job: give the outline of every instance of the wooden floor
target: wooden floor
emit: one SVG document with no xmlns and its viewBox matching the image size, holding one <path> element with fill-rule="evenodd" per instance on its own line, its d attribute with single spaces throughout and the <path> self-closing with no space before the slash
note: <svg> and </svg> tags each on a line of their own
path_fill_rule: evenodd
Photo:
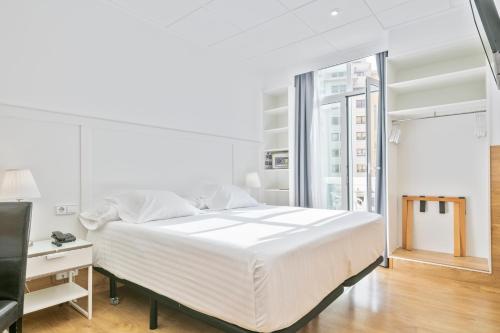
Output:
<svg viewBox="0 0 500 333">
<path fill-rule="evenodd" d="M 500 294 L 481 290 L 476 284 L 461 282 L 454 282 L 447 279 L 414 276 L 408 273 L 380 268 L 350 289 L 305 328 L 300 333 L 383 332 L 467 332 L 496 333 L 500 332 Z M 94 293 L 94 319 L 90 322 L 67 305 L 58 306 L 25 316 L 24 323 L 24 333 L 107 333 L 111 332 L 124 333 L 148 332 L 148 299 L 125 288 L 118 288 L 122 301 L 118 306 L 113 306 L 108 303 L 107 292 Z M 160 306 L 158 333 L 199 332 L 220 332 L 219 330 L 172 310 Z"/>
<path fill-rule="evenodd" d="M 461 257 L 456 257 L 452 254 L 430 251 L 414 249 L 410 251 L 401 248 L 397 248 L 392 254 L 391 257 L 406 260 L 410 260 L 419 262 L 423 262 L 451 267 L 455 267 L 467 269 L 475 271 L 488 272 L 489 268 L 488 259 L 486 258 L 473 257 L 469 256 Z"/>
</svg>

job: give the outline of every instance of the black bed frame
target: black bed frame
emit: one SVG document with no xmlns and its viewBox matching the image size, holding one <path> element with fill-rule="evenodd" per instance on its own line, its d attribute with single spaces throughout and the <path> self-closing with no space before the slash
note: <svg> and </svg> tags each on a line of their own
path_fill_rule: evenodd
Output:
<svg viewBox="0 0 500 333">
<path fill-rule="evenodd" d="M 150 301 L 150 321 L 149 326 L 152 331 L 158 327 L 158 301 L 173 309 L 176 309 L 194 318 L 205 322 L 210 325 L 220 329 L 225 332 L 230 333 L 258 333 L 240 327 L 222 320 L 191 309 L 165 296 L 159 294 L 132 282 L 117 277 L 108 271 L 98 267 L 94 267 L 94 270 L 108 277 L 110 285 L 110 300 L 111 304 L 116 305 L 120 302 L 117 293 L 117 281 L 125 285 L 132 288 L 149 297 Z M 382 263 L 384 257 L 380 257 L 359 273 L 346 280 L 339 286 L 330 293 L 315 307 L 308 313 L 289 327 L 273 332 L 274 333 L 294 333 L 306 325 L 327 307 L 343 293 L 345 287 L 351 287 L 374 270 L 378 266 Z"/>
</svg>

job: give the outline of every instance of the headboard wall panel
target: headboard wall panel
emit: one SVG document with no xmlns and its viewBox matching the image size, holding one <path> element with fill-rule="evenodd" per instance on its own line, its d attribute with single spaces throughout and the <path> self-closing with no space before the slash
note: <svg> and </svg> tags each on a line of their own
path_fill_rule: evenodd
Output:
<svg viewBox="0 0 500 333">
<path fill-rule="evenodd" d="M 233 144 L 225 140 L 221 140 L 168 133 L 148 133 L 141 131 L 92 128 L 91 133 L 91 148 L 86 151 L 91 154 L 90 172 L 91 182 L 90 186 L 92 207 L 105 196 L 118 191 L 134 189 L 159 189 L 170 190 L 183 194 L 198 183 L 205 181 L 228 184 L 233 183 Z"/>
<path fill-rule="evenodd" d="M 10 105 L 0 103 L 0 177 L 3 170 L 10 168 L 31 168 L 43 197 L 35 200 L 31 236 L 33 240 L 46 239 L 54 229 L 73 233 L 78 237 L 85 237 L 86 231 L 77 220 L 77 214 L 55 216 L 55 205 L 76 205 L 78 211 L 90 209 L 106 195 L 112 192 L 128 189 L 169 189 L 182 194 L 196 183 L 204 181 L 240 185 L 244 184 L 245 173 L 258 170 L 260 141 L 255 140 L 138 124 L 63 114 L 58 112 Z"/>
</svg>

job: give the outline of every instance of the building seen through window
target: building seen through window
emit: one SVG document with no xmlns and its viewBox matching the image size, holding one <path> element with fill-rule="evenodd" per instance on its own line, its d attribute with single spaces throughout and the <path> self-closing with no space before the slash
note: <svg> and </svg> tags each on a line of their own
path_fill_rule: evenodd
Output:
<svg viewBox="0 0 500 333">
<path fill-rule="evenodd" d="M 320 101 L 320 112 L 323 120 L 321 123 L 324 140 L 322 147 L 325 169 L 325 173 L 323 181 L 327 208 L 336 209 L 346 209 L 346 202 L 350 202 L 349 209 L 360 210 L 366 209 L 367 183 L 367 150 L 369 149 L 367 139 L 367 110 L 366 87 L 367 77 L 378 79 L 378 74 L 374 56 L 335 66 L 318 71 L 317 80 L 318 84 L 317 91 Z M 378 107 L 370 102 L 372 109 Z M 345 190 L 348 185 L 350 190 Z"/>
</svg>

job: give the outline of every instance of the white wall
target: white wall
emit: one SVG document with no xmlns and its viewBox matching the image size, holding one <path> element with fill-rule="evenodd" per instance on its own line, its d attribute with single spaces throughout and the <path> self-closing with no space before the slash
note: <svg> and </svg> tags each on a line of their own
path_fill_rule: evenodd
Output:
<svg viewBox="0 0 500 333">
<path fill-rule="evenodd" d="M 66 231 L 82 235 L 83 231 L 77 223 L 74 216 L 55 216 L 54 206 L 64 204 L 80 204 L 80 130 L 78 126 L 42 121 L 37 121 L 4 117 L 0 117 L 0 169 L 21 168 L 30 168 L 43 197 L 34 200 L 31 231 L 32 239 L 46 238 L 50 236 L 49 231 L 59 230 Z"/>
<path fill-rule="evenodd" d="M 261 138 L 260 121 L 260 80 L 244 68 L 225 59 L 219 59 L 203 54 L 159 28 L 130 15 L 113 6 L 111 2 L 99 0 L 72 1 L 58 0 L 33 1 L 23 0 L 6 0 L 1 2 L 0 21 L 0 171 L 9 168 L 31 168 L 43 197 L 35 201 L 32 228 L 32 239 L 47 238 L 52 230 L 59 229 L 83 236 L 84 232 L 74 216 L 59 217 L 54 215 L 54 206 L 61 204 L 81 204 L 81 194 L 88 190 L 86 175 L 81 172 L 88 161 L 82 159 L 80 126 L 113 126 L 119 128 L 137 127 L 135 123 L 149 126 L 137 126 L 144 132 L 163 132 L 176 136 L 187 136 L 199 140 L 221 140 L 231 147 L 234 183 L 241 184 L 245 172 L 258 170 L 257 151 Z M 165 159 L 172 160 L 176 158 L 166 154 Z"/>
</svg>

